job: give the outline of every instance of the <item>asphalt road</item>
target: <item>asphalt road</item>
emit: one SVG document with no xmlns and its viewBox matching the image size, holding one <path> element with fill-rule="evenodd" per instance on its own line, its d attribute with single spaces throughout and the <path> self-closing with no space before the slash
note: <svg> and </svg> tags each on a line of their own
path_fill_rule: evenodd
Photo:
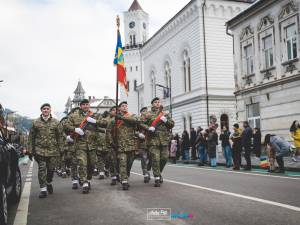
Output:
<svg viewBox="0 0 300 225">
<path fill-rule="evenodd" d="M 226 225 L 250 225 L 254 224 L 277 225 L 285 225 L 300 224 L 300 175 L 295 177 L 279 176 L 272 176 L 254 172 L 253 173 L 233 172 L 225 169 L 219 170 L 186 165 L 168 165 L 164 172 L 164 184 L 159 188 L 153 187 L 153 178 L 149 184 L 144 184 L 139 161 L 135 161 L 130 179 L 130 191 L 123 191 L 119 185 L 112 187 L 109 179 L 99 180 L 95 177 L 90 194 L 84 196 L 80 190 L 71 190 L 71 180 L 55 177 L 54 184 L 54 194 L 45 199 L 38 199 L 39 188 L 37 177 L 37 165 L 34 164 L 28 210 L 25 219 L 18 223 L 13 221 L 14 215 L 22 212 L 25 208 L 10 207 L 10 224 L 21 225 L 101 225 L 118 225 L 165 224 Z M 149 220 L 150 213 L 146 214 L 151 208 L 153 212 L 168 212 L 168 217 L 171 209 L 171 220 Z M 25 178 L 29 166 L 22 166 L 22 172 Z M 162 214 L 157 214 L 151 219 L 162 219 Z M 164 211 L 158 211 L 161 207 Z M 21 202 L 26 198 L 22 197 Z"/>
</svg>

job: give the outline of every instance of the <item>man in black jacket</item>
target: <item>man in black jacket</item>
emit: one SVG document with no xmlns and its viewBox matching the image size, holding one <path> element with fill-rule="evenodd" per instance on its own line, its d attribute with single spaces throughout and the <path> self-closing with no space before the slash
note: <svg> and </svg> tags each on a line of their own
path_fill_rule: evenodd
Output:
<svg viewBox="0 0 300 225">
<path fill-rule="evenodd" d="M 251 148 L 253 132 L 250 126 L 249 125 L 248 121 L 244 121 L 243 124 L 244 129 L 242 135 L 242 145 L 245 152 L 244 156 L 247 164 L 245 168 L 243 169 L 247 170 L 251 170 Z"/>
</svg>

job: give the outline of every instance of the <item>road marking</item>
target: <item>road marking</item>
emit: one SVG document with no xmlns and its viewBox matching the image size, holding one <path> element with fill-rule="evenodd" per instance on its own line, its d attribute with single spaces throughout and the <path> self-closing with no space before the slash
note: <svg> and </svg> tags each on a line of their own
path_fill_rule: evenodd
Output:
<svg viewBox="0 0 300 225">
<path fill-rule="evenodd" d="M 176 181 L 167 179 L 164 178 L 164 181 L 181 185 L 194 188 L 200 189 L 208 191 L 226 195 L 232 196 L 245 199 L 254 201 L 262 203 L 280 207 L 296 211 L 300 212 L 300 207 L 284 204 L 277 202 L 267 200 L 259 198 L 234 193 L 220 190 L 209 188 L 201 186 Z M 140 176 L 144 176 L 142 174 L 131 172 L 132 174 Z"/>
<path fill-rule="evenodd" d="M 187 168 L 191 169 L 202 170 L 212 171 L 228 173 L 239 174 L 243 174 L 255 176 L 260 176 L 274 178 L 285 179 L 300 180 L 300 177 L 290 177 L 280 176 L 265 174 L 261 174 L 245 172 L 234 171 L 226 170 L 222 170 L 206 168 L 200 168 L 189 166 L 181 166 L 171 165 L 167 165 L 167 167 Z"/>
<path fill-rule="evenodd" d="M 19 204 L 18 207 L 14 222 L 14 224 L 12 225 L 27 225 L 27 220 L 28 210 L 30 195 L 31 185 L 32 181 L 28 179 L 26 179 Z M 33 166 L 33 162 L 31 162 L 29 169 L 30 170 L 32 170 Z"/>
</svg>

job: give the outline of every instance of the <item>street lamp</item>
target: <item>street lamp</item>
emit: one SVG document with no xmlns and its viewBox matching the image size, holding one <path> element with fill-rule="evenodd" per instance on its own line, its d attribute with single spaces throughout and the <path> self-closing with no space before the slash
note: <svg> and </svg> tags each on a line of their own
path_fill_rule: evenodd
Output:
<svg viewBox="0 0 300 225">
<path fill-rule="evenodd" d="M 163 88 L 164 91 L 165 89 L 168 90 L 169 98 L 169 106 L 171 118 L 172 118 L 172 99 L 171 90 L 171 86 L 170 88 L 160 84 L 155 84 L 155 91 L 156 93 L 156 88 L 157 86 Z"/>
</svg>

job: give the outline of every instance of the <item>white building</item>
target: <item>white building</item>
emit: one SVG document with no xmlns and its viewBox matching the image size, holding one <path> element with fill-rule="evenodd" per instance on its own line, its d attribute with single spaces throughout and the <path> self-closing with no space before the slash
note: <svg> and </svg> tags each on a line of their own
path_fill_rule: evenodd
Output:
<svg viewBox="0 0 300 225">
<path fill-rule="evenodd" d="M 148 40 L 149 16 L 142 8 L 138 2 L 134 0 L 129 10 L 124 13 L 125 39 L 125 63 L 129 85 L 129 96 L 122 94 L 120 99 L 128 101 L 130 112 L 137 113 L 142 106 L 149 106 L 152 98 L 157 96 L 162 98 L 164 106 L 171 111 L 176 124 L 173 132 L 180 132 L 191 127 L 201 126 L 206 127 L 211 119 L 217 118 L 217 122 L 229 126 L 236 121 L 234 87 L 234 72 L 232 54 L 232 38 L 226 34 L 226 27 L 224 23 L 250 5 L 248 0 L 192 0 L 152 36 Z"/>
<path fill-rule="evenodd" d="M 299 33 L 300 26 L 299 21 L 299 0 L 260 0 L 232 19 L 227 22 L 227 27 L 233 35 L 234 41 L 234 60 L 236 83 L 237 113 L 239 121 L 248 120 L 253 127 L 260 127 L 263 133 L 274 133 L 287 138 L 289 132 L 289 128 L 293 120 L 299 119 L 300 113 L 300 66 L 299 57 L 300 53 L 299 48 L 300 44 Z"/>
</svg>

